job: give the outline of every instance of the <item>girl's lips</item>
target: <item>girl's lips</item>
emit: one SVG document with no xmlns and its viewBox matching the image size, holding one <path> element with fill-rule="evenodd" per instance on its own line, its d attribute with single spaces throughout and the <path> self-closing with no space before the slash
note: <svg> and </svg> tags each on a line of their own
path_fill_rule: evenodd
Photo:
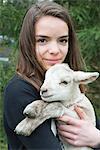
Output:
<svg viewBox="0 0 100 150">
<path fill-rule="evenodd" d="M 44 61 L 48 64 L 52 65 L 58 63 L 62 62 L 61 61 L 61 59 L 44 59 Z"/>
</svg>

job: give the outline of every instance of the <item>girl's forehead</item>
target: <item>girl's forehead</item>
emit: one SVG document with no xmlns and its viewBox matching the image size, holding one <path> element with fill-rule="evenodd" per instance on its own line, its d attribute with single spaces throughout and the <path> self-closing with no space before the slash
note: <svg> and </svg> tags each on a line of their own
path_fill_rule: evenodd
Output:
<svg viewBox="0 0 100 150">
<path fill-rule="evenodd" d="M 44 16 L 38 20 L 35 25 L 35 29 L 37 37 L 39 35 L 45 35 L 45 36 L 54 34 L 56 36 L 57 35 L 62 36 L 67 34 L 68 36 L 68 27 L 65 21 L 64 21 L 59 18 L 51 16 Z"/>
</svg>

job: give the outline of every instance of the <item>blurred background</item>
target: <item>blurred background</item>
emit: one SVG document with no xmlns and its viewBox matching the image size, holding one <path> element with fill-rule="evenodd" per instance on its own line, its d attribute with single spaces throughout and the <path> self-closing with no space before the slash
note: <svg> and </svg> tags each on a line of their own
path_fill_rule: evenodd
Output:
<svg viewBox="0 0 100 150">
<path fill-rule="evenodd" d="M 17 60 L 18 48 L 18 42 L 19 34 L 23 18 L 27 9 L 33 4 L 37 1 L 35 0 L 0 0 L 0 150 L 6 150 L 7 148 L 6 142 L 6 138 L 3 127 L 3 92 L 6 85 L 8 81 L 12 76 L 15 72 L 15 68 Z M 100 71 L 100 0 L 53 0 L 56 2 L 62 5 L 68 9 L 73 20 L 75 28 L 79 42 L 81 51 L 86 64 L 86 70 L 89 71 Z M 98 118 L 100 118 L 100 78 L 94 82 L 88 85 L 87 95 L 92 102 L 96 111 Z"/>
</svg>

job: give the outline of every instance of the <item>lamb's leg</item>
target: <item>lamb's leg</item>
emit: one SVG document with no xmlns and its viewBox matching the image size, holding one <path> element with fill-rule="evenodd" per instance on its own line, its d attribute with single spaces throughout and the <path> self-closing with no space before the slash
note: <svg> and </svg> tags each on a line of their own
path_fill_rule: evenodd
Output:
<svg viewBox="0 0 100 150">
<path fill-rule="evenodd" d="M 21 135 L 27 136 L 31 135 L 31 134 L 38 126 L 44 122 L 47 118 L 43 118 L 39 117 L 32 119 L 34 118 L 29 118 L 27 117 L 19 123 L 16 127 L 14 131 L 18 134 Z"/>
<path fill-rule="evenodd" d="M 51 118 L 54 118 L 59 117 L 65 114 L 74 118 L 79 118 L 79 117 L 75 111 L 65 107 L 61 102 L 51 102 L 53 103 L 48 103 L 48 105 L 44 108 L 42 112 L 42 117 L 44 114 L 44 117 L 48 117 L 47 116 Z"/>
<path fill-rule="evenodd" d="M 53 103 L 49 103 L 43 110 L 42 113 L 42 117 L 43 117 L 46 118 L 44 117 L 49 118 L 54 118 L 59 117 L 63 115 L 65 110 L 65 107 L 62 103 L 58 102 L 51 102 Z"/>
<path fill-rule="evenodd" d="M 36 116 L 36 118 L 29 120 L 29 122 L 24 126 L 28 126 L 26 127 L 24 127 L 23 130 L 26 130 L 27 128 L 27 131 L 24 131 L 26 135 L 30 135 L 32 132 L 33 131 L 41 124 L 46 120 L 50 118 L 56 118 L 61 116 L 65 114 L 69 115 L 73 117 L 77 117 L 77 114 L 74 112 L 66 108 L 62 103 L 58 102 L 54 102 L 50 103 L 46 104 L 46 105 L 41 112 L 39 116 Z"/>
<path fill-rule="evenodd" d="M 41 119 L 41 117 L 38 117 L 34 119 L 26 117 L 26 118 L 19 123 L 16 127 L 14 131 L 16 132 L 16 134 L 27 136 L 31 135 L 32 132 L 41 124 L 47 119 L 45 118 Z"/>
<path fill-rule="evenodd" d="M 20 135 L 28 136 L 41 124 L 46 120 L 50 118 L 53 118 L 58 117 L 64 114 L 63 107 L 64 107 L 61 103 L 57 102 L 52 102 L 54 103 L 48 103 L 48 104 L 43 110 L 38 117 L 37 115 L 36 118 L 29 118 L 27 117 L 23 120 L 16 126 L 15 131 L 17 134 L 22 134 Z"/>
<path fill-rule="evenodd" d="M 44 100 L 37 100 L 33 102 L 26 106 L 26 108 L 24 110 L 23 114 L 26 116 L 30 118 L 34 118 L 40 115 L 43 108 L 47 106 L 46 105 L 49 103 L 42 101 Z"/>
<path fill-rule="evenodd" d="M 40 116 L 36 116 L 36 118 L 28 118 L 28 117 L 21 121 L 17 126 L 15 130 L 15 131 L 17 134 L 21 134 L 27 136 L 28 136 L 41 124 L 46 120 L 50 118 L 54 118 L 62 116 L 64 114 L 65 114 L 66 107 L 65 109 L 65 107 L 62 103 L 58 102 L 51 102 L 53 103 L 48 103 L 43 109 L 39 115 Z M 70 113 L 69 109 L 66 113 Z"/>
<path fill-rule="evenodd" d="M 27 117 L 19 123 L 16 127 L 14 131 L 18 134 L 21 135 L 28 136 L 32 133 L 31 128 L 32 130 L 32 124 L 33 120 L 30 118 Z"/>
</svg>

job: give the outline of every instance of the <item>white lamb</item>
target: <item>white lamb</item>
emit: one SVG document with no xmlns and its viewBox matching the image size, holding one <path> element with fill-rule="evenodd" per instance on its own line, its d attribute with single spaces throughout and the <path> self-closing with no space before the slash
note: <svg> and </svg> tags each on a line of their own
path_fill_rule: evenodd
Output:
<svg viewBox="0 0 100 150">
<path fill-rule="evenodd" d="M 26 107 L 24 111 L 24 113 L 27 117 L 18 124 L 15 130 L 16 133 L 28 136 L 41 124 L 47 119 L 51 118 L 55 118 L 64 115 L 62 114 L 66 114 L 73 117 L 78 118 L 77 114 L 74 110 L 74 106 L 76 105 L 82 108 L 87 115 L 87 120 L 91 121 L 94 125 L 95 127 L 95 121 L 96 123 L 94 110 L 90 102 L 86 96 L 80 91 L 79 84 L 86 84 L 91 82 L 95 80 L 99 76 L 99 72 L 88 72 L 78 71 L 74 71 L 70 69 L 68 65 L 63 63 L 64 64 L 57 64 L 51 67 L 46 73 L 44 82 L 40 90 L 40 93 L 42 100 L 37 100 L 33 102 Z M 67 143 L 66 143 L 59 137 L 63 145 L 64 150 L 89 150 L 92 148 L 86 147 L 75 147 Z M 56 133 L 55 129 L 52 123 L 52 125 L 54 134 Z"/>
</svg>

